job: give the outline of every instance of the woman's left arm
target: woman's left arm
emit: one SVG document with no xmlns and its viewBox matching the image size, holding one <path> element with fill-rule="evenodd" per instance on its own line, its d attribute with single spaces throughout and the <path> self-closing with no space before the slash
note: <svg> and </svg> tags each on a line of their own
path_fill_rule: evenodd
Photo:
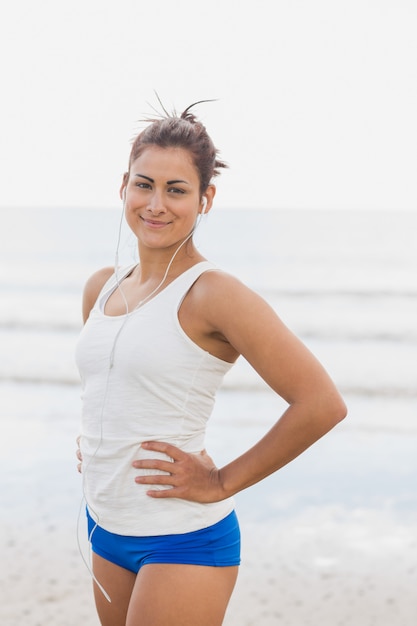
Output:
<svg viewBox="0 0 417 626">
<path fill-rule="evenodd" d="M 283 323 L 272 308 L 259 296 L 232 277 L 223 275 L 221 289 L 210 289 L 211 297 L 207 300 L 204 310 L 211 327 L 226 340 L 238 353 L 242 354 L 268 385 L 288 403 L 288 407 L 265 436 L 246 452 L 219 470 L 207 455 L 189 455 L 172 446 L 159 442 L 151 442 L 144 447 L 166 453 L 174 459 L 174 463 L 159 461 L 145 461 L 135 462 L 135 467 L 159 469 L 170 472 L 171 477 L 155 476 L 138 477 L 137 482 L 148 484 L 164 483 L 170 485 L 172 489 L 147 492 L 154 497 L 177 497 L 204 502 L 218 501 L 233 495 L 270 475 L 294 459 L 324 435 L 346 416 L 346 406 L 328 373 L 308 349 Z"/>
</svg>

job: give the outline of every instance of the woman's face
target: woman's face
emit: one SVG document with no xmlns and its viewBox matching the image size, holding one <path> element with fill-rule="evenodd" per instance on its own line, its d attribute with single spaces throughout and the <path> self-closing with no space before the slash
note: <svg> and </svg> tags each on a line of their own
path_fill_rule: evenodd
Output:
<svg viewBox="0 0 417 626">
<path fill-rule="evenodd" d="M 200 183 L 198 173 L 187 150 L 180 148 L 162 148 L 155 146 L 148 146 L 132 164 L 126 184 L 122 186 L 121 193 L 125 194 L 125 214 L 127 223 L 142 245 L 153 248 L 167 248 L 183 240 L 191 231 L 201 210 Z M 212 197 L 215 192 L 209 188 L 208 195 Z"/>
</svg>

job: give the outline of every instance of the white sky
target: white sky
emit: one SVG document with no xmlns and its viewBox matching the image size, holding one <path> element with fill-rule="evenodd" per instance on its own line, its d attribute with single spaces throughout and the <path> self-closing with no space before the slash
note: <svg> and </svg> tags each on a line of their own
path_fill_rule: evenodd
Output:
<svg viewBox="0 0 417 626">
<path fill-rule="evenodd" d="M 213 0 L 202 2 L 194 0 L 71 0 L 9 0 L 0 11 L 1 96 L 0 101 L 0 206 L 75 206 L 96 207 L 119 206 L 118 189 L 126 164 L 132 136 L 140 127 L 136 120 L 150 113 L 156 89 L 167 108 L 181 110 L 197 99 L 218 98 L 217 102 L 200 106 L 197 110 L 230 168 L 218 180 L 218 204 L 230 208 L 417 208 L 417 2 L 413 0 Z"/>
</svg>

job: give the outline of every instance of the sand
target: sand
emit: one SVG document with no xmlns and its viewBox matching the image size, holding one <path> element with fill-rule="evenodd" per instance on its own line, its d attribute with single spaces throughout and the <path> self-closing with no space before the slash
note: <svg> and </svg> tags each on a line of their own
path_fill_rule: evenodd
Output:
<svg viewBox="0 0 417 626">
<path fill-rule="evenodd" d="M 389 516 L 358 511 L 346 516 L 345 510 L 313 510 L 283 524 L 242 524 L 243 542 L 243 561 L 237 585 L 225 621 L 225 626 L 283 625 L 288 626 L 326 625 L 331 626 L 415 626 L 417 613 L 416 585 L 417 579 L 417 547 L 415 526 L 400 523 Z M 1 542 L 2 564 L 0 622 L 3 626 L 47 626 L 98 625 L 92 598 L 90 581 L 75 544 L 73 527 L 58 528 L 47 515 L 36 523 L 3 525 Z"/>
</svg>

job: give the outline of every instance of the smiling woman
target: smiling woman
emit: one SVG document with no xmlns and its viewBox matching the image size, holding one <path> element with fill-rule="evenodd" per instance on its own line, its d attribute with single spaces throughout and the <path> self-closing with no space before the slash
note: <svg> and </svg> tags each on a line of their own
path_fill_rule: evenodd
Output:
<svg viewBox="0 0 417 626">
<path fill-rule="evenodd" d="M 172 253 L 172 248 L 190 234 L 202 209 L 203 200 L 201 194 L 199 177 L 187 151 L 182 148 L 162 148 L 151 146 L 133 161 L 123 183 L 121 194 L 124 198 L 126 221 L 138 238 L 139 245 L 143 253 L 146 246 L 166 246 L 167 257 Z M 206 211 L 210 210 L 215 191 L 214 186 L 210 184 L 204 191 Z M 154 237 L 155 232 L 158 232 L 158 237 Z"/>
<path fill-rule="evenodd" d="M 135 140 L 120 191 L 127 223 L 136 237 L 140 263 L 124 268 L 103 268 L 88 280 L 84 293 L 83 308 L 85 324 L 77 346 L 77 361 L 83 385 L 82 429 L 79 454 L 92 548 L 96 603 L 102 626 L 158 626 L 168 623 L 179 626 L 221 626 L 235 582 L 240 558 L 240 534 L 232 497 L 283 467 L 335 426 L 346 414 L 345 404 L 322 365 L 282 322 L 269 304 L 235 278 L 216 268 L 197 250 L 192 237 L 200 215 L 212 209 L 216 190 L 213 179 L 225 164 L 217 159 L 217 152 L 203 125 L 190 113 L 190 106 L 181 116 L 171 115 L 153 121 Z M 243 454 L 219 469 L 205 450 L 205 431 L 223 378 L 241 354 L 268 385 L 289 404 L 270 431 Z"/>
</svg>

